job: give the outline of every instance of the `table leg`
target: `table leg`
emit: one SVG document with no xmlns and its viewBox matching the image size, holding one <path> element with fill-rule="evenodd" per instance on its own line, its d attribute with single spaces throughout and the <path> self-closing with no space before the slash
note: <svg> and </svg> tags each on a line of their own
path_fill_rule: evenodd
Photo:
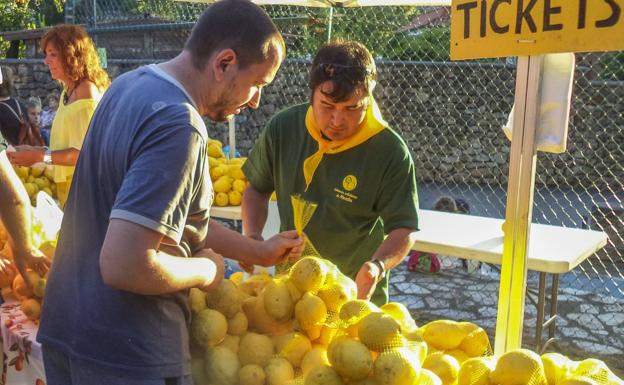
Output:
<svg viewBox="0 0 624 385">
<path fill-rule="evenodd" d="M 538 294 L 537 315 L 536 324 L 535 347 L 535 351 L 539 353 L 541 350 L 542 335 L 544 323 L 544 319 L 546 290 L 546 273 L 540 272 L 539 275 L 539 289 Z"/>
<path fill-rule="evenodd" d="M 552 274 L 551 281 L 551 295 L 550 302 L 550 318 L 545 322 L 543 326 L 549 328 L 548 336 L 550 336 L 546 342 L 542 347 L 542 352 L 547 349 L 550 344 L 555 341 L 556 324 L 557 312 L 558 296 L 559 276 L 558 274 Z"/>
</svg>

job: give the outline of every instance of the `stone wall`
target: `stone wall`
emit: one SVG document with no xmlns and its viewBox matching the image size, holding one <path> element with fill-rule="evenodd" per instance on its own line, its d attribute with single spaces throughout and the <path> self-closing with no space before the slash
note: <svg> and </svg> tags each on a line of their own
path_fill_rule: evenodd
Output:
<svg viewBox="0 0 624 385">
<path fill-rule="evenodd" d="M 419 182 L 483 184 L 506 186 L 509 143 L 501 129 L 513 102 L 515 67 L 496 64 L 438 63 L 380 63 L 379 68 L 379 84 L 376 90 L 376 96 L 386 118 L 403 136 L 412 150 L 417 165 Z M 594 189 L 609 186 L 611 190 L 623 190 L 624 175 L 624 83 L 592 83 L 584 79 L 582 72 L 577 74 L 567 153 L 558 155 L 539 154 L 537 184 L 568 188 Z M 261 106 L 257 111 L 246 111 L 237 118 L 237 150 L 246 155 L 269 117 L 286 106 L 307 101 L 310 94 L 306 86 L 307 63 L 300 61 L 289 61 L 283 65 L 275 81 L 263 91 Z M 46 66 L 36 59 L 25 62 L 3 62 L 16 70 L 17 78 L 15 83 L 19 97 L 35 95 L 42 97 L 59 88 L 58 84 L 51 80 Z M 110 59 L 108 71 L 112 78 L 140 64 L 124 64 Z M 210 130 L 213 136 L 227 142 L 227 124 L 211 124 Z"/>
</svg>

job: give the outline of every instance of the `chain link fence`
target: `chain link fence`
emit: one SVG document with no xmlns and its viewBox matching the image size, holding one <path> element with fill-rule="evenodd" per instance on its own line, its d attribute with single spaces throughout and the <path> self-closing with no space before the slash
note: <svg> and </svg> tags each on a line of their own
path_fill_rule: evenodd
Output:
<svg viewBox="0 0 624 385">
<path fill-rule="evenodd" d="M 287 43 L 287 58 L 274 82 L 265 89 L 260 109 L 237 116 L 237 148 L 243 156 L 247 154 L 267 120 L 281 108 L 308 100 L 307 77 L 308 66 L 317 48 L 332 38 L 358 39 L 371 50 L 377 61 L 379 80 L 375 95 L 386 118 L 408 143 L 416 164 L 421 208 L 430 209 L 440 197 L 448 196 L 468 204 L 470 215 L 504 218 L 510 145 L 501 130 L 513 103 L 515 80 L 515 58 L 479 61 L 449 62 L 449 9 L 444 7 L 317 8 L 289 6 L 263 6 L 283 32 Z M 550 348 L 578 358 L 591 356 L 604 359 L 614 370 L 624 371 L 624 52 L 578 54 L 567 153 L 557 155 L 540 153 L 538 159 L 533 222 L 605 231 L 609 237 L 608 245 L 571 272 L 560 276 L 557 342 Z M 140 64 L 165 60 L 180 51 L 193 23 L 207 5 L 159 0 L 71 0 L 66 2 L 66 21 L 86 25 L 98 45 L 107 49 L 109 72 L 114 76 Z M 487 329 L 492 338 L 495 326 L 499 276 L 496 267 L 486 266 L 466 270 L 461 263 L 448 259 L 449 267 L 436 274 L 407 272 L 405 264 L 398 267 L 392 281 L 392 299 L 405 303 L 420 323 L 439 318 L 474 321 Z M 529 272 L 524 344 L 532 348 L 537 314 L 530 292 L 538 283 L 537 273 Z M 227 127 L 223 124 L 211 124 L 211 134 L 227 143 Z"/>
</svg>

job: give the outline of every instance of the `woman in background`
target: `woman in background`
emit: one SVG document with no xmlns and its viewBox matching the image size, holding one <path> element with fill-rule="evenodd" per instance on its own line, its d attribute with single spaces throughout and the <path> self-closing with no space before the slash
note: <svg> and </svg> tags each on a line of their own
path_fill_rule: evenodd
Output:
<svg viewBox="0 0 624 385">
<path fill-rule="evenodd" d="M 52 78 L 60 82 L 63 86 L 58 109 L 52 124 L 49 150 L 43 147 L 19 146 L 16 152 L 9 153 L 10 162 L 27 167 L 39 161 L 54 165 L 54 178 L 60 203 L 63 207 L 67 198 L 78 156 L 92 116 L 103 93 L 110 83 L 109 77 L 101 67 L 95 46 L 83 28 L 75 25 L 59 25 L 50 29 L 42 38 L 40 47 L 45 54 L 44 62 L 49 68 Z"/>
</svg>

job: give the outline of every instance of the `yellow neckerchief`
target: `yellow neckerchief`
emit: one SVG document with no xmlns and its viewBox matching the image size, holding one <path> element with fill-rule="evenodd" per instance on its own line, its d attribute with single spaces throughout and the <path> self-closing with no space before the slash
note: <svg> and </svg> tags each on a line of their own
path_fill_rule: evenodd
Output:
<svg viewBox="0 0 624 385">
<path fill-rule="evenodd" d="M 304 161 L 303 168 L 304 176 L 307 190 L 312 180 L 314 174 L 321 161 L 324 154 L 335 154 L 355 147 L 363 143 L 386 128 L 388 125 L 383 118 L 376 102 L 371 95 L 364 119 L 355 135 L 343 140 L 333 141 L 323 138 L 320 130 L 317 126 L 314 117 L 312 106 L 308 108 L 305 119 L 305 123 L 308 133 L 319 143 L 319 150 Z"/>
</svg>

